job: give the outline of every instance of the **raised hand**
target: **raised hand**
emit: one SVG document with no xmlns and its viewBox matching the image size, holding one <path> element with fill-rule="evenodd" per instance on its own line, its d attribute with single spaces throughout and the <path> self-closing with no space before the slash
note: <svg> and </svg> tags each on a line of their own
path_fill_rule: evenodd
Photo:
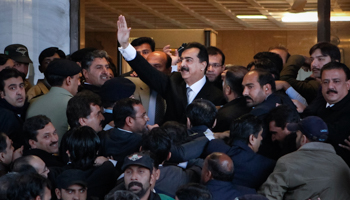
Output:
<svg viewBox="0 0 350 200">
<path fill-rule="evenodd" d="M 129 41 L 130 33 L 131 28 L 128 28 L 127 25 L 125 18 L 123 15 L 120 15 L 117 22 L 118 29 L 117 33 L 117 37 L 120 44 L 124 49 L 129 45 Z"/>
</svg>

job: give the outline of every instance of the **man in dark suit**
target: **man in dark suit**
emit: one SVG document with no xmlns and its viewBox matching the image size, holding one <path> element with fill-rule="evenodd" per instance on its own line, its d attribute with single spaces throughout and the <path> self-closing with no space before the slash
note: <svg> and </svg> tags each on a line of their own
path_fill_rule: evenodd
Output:
<svg viewBox="0 0 350 200">
<path fill-rule="evenodd" d="M 349 68 L 345 65 L 341 63 L 335 62 L 330 62 L 324 66 L 321 70 L 322 90 L 322 96 L 317 97 L 304 111 L 303 114 L 305 116 L 317 116 L 321 118 L 327 124 L 329 132 L 328 138 L 327 142 L 333 145 L 335 149 L 337 154 L 343 158 L 346 163 L 350 166 L 350 161 L 349 152 L 345 149 L 343 149 L 338 145 L 344 143 L 344 141 L 350 134 L 350 114 L 350 95 L 349 91 L 350 87 L 350 72 Z"/>
<path fill-rule="evenodd" d="M 242 115 L 250 112 L 251 108 L 246 105 L 246 100 L 242 94 L 243 90 L 242 86 L 242 82 L 244 75 L 249 71 L 245 67 L 241 66 L 235 66 L 226 72 L 226 75 L 223 82 L 223 92 L 224 96 L 228 103 L 219 109 L 217 115 L 217 121 L 216 125 L 213 129 L 214 132 L 222 132 L 230 129 L 230 125 L 234 119 L 238 118 Z"/>
<path fill-rule="evenodd" d="M 195 99 L 203 98 L 211 101 L 216 105 L 221 105 L 223 102 L 223 96 L 220 90 L 211 84 L 206 80 L 205 73 L 208 63 L 208 54 L 205 47 L 198 43 L 191 43 L 186 46 L 181 56 L 181 73 L 173 73 L 169 76 L 166 75 L 153 68 L 143 57 L 137 54 L 135 49 L 128 43 L 130 31 L 127 26 L 124 16 L 120 16 L 118 22 L 118 40 L 121 45 L 119 49 L 125 59 L 138 74 L 141 79 L 153 89 L 159 93 L 166 101 L 167 105 L 167 110 L 165 116 L 165 121 L 173 120 L 185 123 L 185 107 Z"/>
<path fill-rule="evenodd" d="M 201 177 L 201 182 L 206 185 L 206 186 L 213 196 L 213 200 L 230 199 L 234 199 L 237 197 L 247 194 L 256 194 L 256 191 L 254 189 L 241 186 L 233 184 L 232 180 L 234 176 L 234 164 L 229 156 L 223 153 L 214 152 L 206 157 L 203 165 Z"/>
<path fill-rule="evenodd" d="M 259 150 L 262 138 L 262 123 L 258 118 L 250 114 L 247 114 L 235 120 L 233 125 L 231 127 L 229 140 L 227 144 L 222 140 L 217 139 L 210 141 L 204 153 L 208 155 L 214 152 L 221 152 L 226 154 L 231 158 L 234 163 L 235 171 L 234 177 L 232 182 L 235 184 L 257 189 L 262 185 L 273 170 L 276 163 L 275 161 L 255 153 Z"/>
<path fill-rule="evenodd" d="M 113 109 L 113 115 L 115 127 L 109 131 L 105 132 L 100 132 L 99 137 L 100 135 L 101 143 L 99 154 L 105 156 L 111 156 L 120 163 L 124 160 L 125 156 L 138 151 L 141 145 L 142 133 L 147 132 L 146 124 L 149 119 L 144 108 L 139 100 L 127 98 L 128 99 L 123 99 L 117 102 Z"/>
</svg>

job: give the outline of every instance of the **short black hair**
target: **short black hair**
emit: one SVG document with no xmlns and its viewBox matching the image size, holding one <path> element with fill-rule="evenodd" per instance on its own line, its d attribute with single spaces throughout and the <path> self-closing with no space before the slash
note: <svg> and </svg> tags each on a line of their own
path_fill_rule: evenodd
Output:
<svg viewBox="0 0 350 200">
<path fill-rule="evenodd" d="M 63 76 L 52 74 L 46 73 L 46 70 L 44 74 L 47 81 L 51 86 L 58 86 L 58 87 L 62 86 L 62 85 L 64 81 L 68 76 Z M 69 76 L 72 78 L 73 78 L 73 76 Z"/>
<path fill-rule="evenodd" d="M 106 51 L 102 50 L 94 50 L 96 51 L 89 52 L 87 53 L 81 62 L 81 65 L 82 69 L 89 70 L 91 65 L 95 58 L 104 58 L 108 61 L 109 56 L 108 55 Z"/>
<path fill-rule="evenodd" d="M 118 101 L 116 103 L 113 108 L 113 117 L 114 123 L 116 128 L 121 128 L 125 125 L 125 121 L 127 117 L 130 117 L 135 118 L 136 116 L 136 112 L 134 109 L 134 105 L 137 105 L 142 103 L 138 100 L 129 98 L 125 98 Z"/>
<path fill-rule="evenodd" d="M 204 71 L 206 72 L 209 62 L 208 54 L 207 50 L 205 46 L 197 42 L 191 42 L 193 43 L 188 43 L 186 47 L 184 48 L 183 52 L 188 49 L 195 48 L 199 49 L 199 51 L 197 57 L 198 57 L 200 62 L 204 62 L 205 60 L 206 64 L 206 67 Z"/>
<path fill-rule="evenodd" d="M 240 140 L 248 144 L 250 135 L 252 135 L 256 138 L 258 138 L 259 132 L 263 129 L 261 120 L 255 116 L 251 114 L 246 114 L 234 120 L 231 125 L 230 130 L 230 136 L 228 142 L 229 145 L 232 145 L 233 141 Z"/>
<path fill-rule="evenodd" d="M 7 143 L 6 141 L 7 137 L 6 136 L 8 135 L 4 134 L 6 133 L 0 132 L 0 153 L 2 152 L 7 153 L 6 151 L 7 147 Z"/>
<path fill-rule="evenodd" d="M 339 69 L 343 70 L 346 76 L 346 80 L 349 80 L 350 78 L 350 70 L 345 64 L 338 62 L 332 62 L 328 63 L 322 67 L 321 72 L 321 78 L 323 73 L 326 70 Z"/>
<path fill-rule="evenodd" d="M 68 151 L 70 155 L 69 159 L 74 169 L 86 170 L 92 168 L 98 152 L 100 145 L 100 139 L 92 128 L 88 126 L 75 127 L 68 137 L 66 146 Z"/>
<path fill-rule="evenodd" d="M 140 199 L 137 195 L 130 191 L 126 190 L 118 190 L 114 191 L 113 189 L 113 191 L 109 193 L 105 196 L 105 200 L 140 200 Z"/>
<path fill-rule="evenodd" d="M 218 48 L 213 46 L 208 46 L 210 47 L 207 47 L 208 56 L 211 55 L 217 55 L 217 54 L 221 55 L 222 59 L 222 61 L 221 65 L 224 65 L 225 63 L 225 56 L 223 52 Z"/>
<path fill-rule="evenodd" d="M 290 54 L 288 50 L 285 46 L 281 45 L 279 45 L 275 46 L 269 47 L 268 51 L 270 51 L 276 49 L 282 50 L 286 52 L 287 53 L 286 62 L 288 60 L 291 55 Z"/>
<path fill-rule="evenodd" d="M 261 52 L 257 53 L 254 57 L 255 63 L 255 65 L 262 65 L 261 67 L 268 70 L 271 73 L 275 75 L 275 79 L 278 80 L 279 80 L 279 75 L 283 68 L 283 62 L 282 58 L 277 54 L 272 52 L 268 52 L 268 51 L 266 52 Z M 256 68 L 258 67 L 256 66 L 255 66 Z"/>
<path fill-rule="evenodd" d="M 275 80 L 280 80 L 280 71 L 274 62 L 269 59 L 263 58 L 262 59 L 256 60 L 254 61 L 254 65 L 255 69 L 262 69 L 266 70 L 272 74 Z"/>
<path fill-rule="evenodd" d="M 149 133 L 145 134 L 143 134 L 142 138 L 141 147 L 142 145 L 142 150 L 148 150 L 155 155 L 159 163 L 165 162 L 169 154 L 171 147 L 171 138 L 167 132 L 163 129 L 159 127 L 157 127 L 152 129 Z"/>
<path fill-rule="evenodd" d="M 24 82 L 25 78 L 25 74 L 21 72 L 14 68 L 6 68 L 1 71 L 0 72 L 0 91 L 4 91 L 5 83 L 5 81 L 11 78 L 16 78 L 21 77 L 23 80 Z"/>
<path fill-rule="evenodd" d="M 232 168 L 224 167 L 222 165 L 220 161 L 220 159 L 221 153 L 213 152 L 215 153 L 210 154 L 206 159 L 207 163 L 207 167 L 211 174 L 214 180 L 218 180 L 223 181 L 230 182 L 233 180 L 234 176 L 234 172 L 233 161 L 231 161 L 232 163 Z"/>
<path fill-rule="evenodd" d="M 186 115 L 189 119 L 191 123 L 192 126 L 206 125 L 208 128 L 212 128 L 214 124 L 216 118 L 217 112 L 217 110 L 214 104 L 208 100 L 204 99 L 197 99 L 187 106 L 186 111 Z"/>
<path fill-rule="evenodd" d="M 5 54 L 1 54 L 0 52 L 0 65 L 4 65 L 10 58 L 8 55 Z"/>
<path fill-rule="evenodd" d="M 51 186 L 49 180 L 40 175 L 36 173 L 30 173 L 28 174 L 22 174 L 15 178 L 15 181 L 9 186 L 7 196 L 8 199 L 13 199 L 19 200 L 26 199 L 34 199 L 38 196 L 40 196 L 42 200 L 43 198 L 44 200 L 45 188 L 47 188 L 51 190 Z"/>
<path fill-rule="evenodd" d="M 176 121 L 167 121 L 161 126 L 168 134 L 171 138 L 171 140 L 172 144 L 176 145 L 180 145 L 189 142 L 191 139 L 188 134 L 186 125 L 180 123 Z"/>
<path fill-rule="evenodd" d="M 32 140 L 37 141 L 37 138 L 38 130 L 43 129 L 46 125 L 50 123 L 51 121 L 49 118 L 44 115 L 39 115 L 28 118 L 24 123 L 23 126 L 23 131 L 26 138 L 27 145 L 29 145 L 29 140 Z"/>
<path fill-rule="evenodd" d="M 178 188 L 178 189 L 176 192 L 176 197 L 180 200 L 211 200 L 212 198 L 212 196 L 209 190 L 203 185 L 198 184 L 200 183 L 189 183 Z"/>
<path fill-rule="evenodd" d="M 246 68 L 242 66 L 232 66 L 234 67 L 229 67 L 231 68 L 227 70 L 225 80 L 224 80 L 226 84 L 230 87 L 231 91 L 235 93 L 238 97 L 241 96 L 242 96 L 243 90 L 242 84 L 243 78 L 248 71 L 247 68 Z"/>
<path fill-rule="evenodd" d="M 45 49 L 40 53 L 39 58 L 39 64 L 42 65 L 42 61 L 47 57 L 51 57 L 52 56 L 56 53 L 58 54 L 61 59 L 65 59 L 66 57 L 65 53 L 63 51 L 56 47 L 50 47 Z"/>
<path fill-rule="evenodd" d="M 275 126 L 283 129 L 286 127 L 287 123 L 296 123 L 300 121 L 300 117 L 294 112 L 286 105 L 281 105 L 277 107 L 272 109 L 269 113 L 267 119 L 268 122 L 275 121 Z"/>
<path fill-rule="evenodd" d="M 155 43 L 153 39 L 149 37 L 141 37 L 134 39 L 131 43 L 131 45 L 135 47 L 135 46 L 139 46 L 145 43 L 149 44 L 151 48 L 152 52 L 155 51 Z"/>
<path fill-rule="evenodd" d="M 101 106 L 101 102 L 100 97 L 96 94 L 88 90 L 83 90 L 85 91 L 80 92 L 69 100 L 67 105 L 66 116 L 67 114 L 68 123 L 71 128 L 75 127 L 80 126 L 79 119 L 81 118 L 85 118 L 90 115 L 91 111 L 90 105 L 96 105 Z"/>
<path fill-rule="evenodd" d="M 341 61 L 341 54 L 339 48 L 335 45 L 332 44 L 328 42 L 320 42 L 311 47 L 311 48 L 309 52 L 310 56 L 311 55 L 319 48 L 323 56 L 330 56 L 332 62 L 333 61 Z"/>
<path fill-rule="evenodd" d="M 266 70 L 262 69 L 253 69 L 255 70 L 251 70 L 257 72 L 258 74 L 258 80 L 257 80 L 259 83 L 261 87 L 262 87 L 267 84 L 270 84 L 271 86 L 272 93 L 273 92 L 277 91 L 276 90 L 275 79 L 273 77 L 271 73 Z"/>
<path fill-rule="evenodd" d="M 12 166 L 12 172 L 25 173 L 37 173 L 36 169 L 31 165 L 29 164 L 31 160 L 32 158 L 33 160 L 34 155 L 26 155 L 28 156 L 23 156 L 15 160 L 15 161 Z"/>
</svg>

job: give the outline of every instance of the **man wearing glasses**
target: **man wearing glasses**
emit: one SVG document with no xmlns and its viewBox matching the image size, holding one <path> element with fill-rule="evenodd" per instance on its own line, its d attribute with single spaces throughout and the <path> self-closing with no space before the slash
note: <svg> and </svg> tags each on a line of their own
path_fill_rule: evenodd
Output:
<svg viewBox="0 0 350 200">
<path fill-rule="evenodd" d="M 217 87 L 221 90 L 222 90 L 222 83 L 221 74 L 225 69 L 225 56 L 221 50 L 215 47 L 211 46 L 207 48 L 208 55 L 209 57 L 209 63 L 206 71 L 206 75 L 207 79 L 211 82 Z"/>
</svg>

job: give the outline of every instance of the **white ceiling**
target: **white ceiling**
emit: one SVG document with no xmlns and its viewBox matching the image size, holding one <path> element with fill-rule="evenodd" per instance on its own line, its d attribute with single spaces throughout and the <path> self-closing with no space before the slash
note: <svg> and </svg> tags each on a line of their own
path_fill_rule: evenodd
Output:
<svg viewBox="0 0 350 200">
<path fill-rule="evenodd" d="M 117 18 L 121 14 L 125 15 L 129 26 L 135 29 L 196 29 L 211 28 L 215 30 L 316 30 L 317 26 L 316 23 L 285 23 L 281 21 L 281 18 L 293 4 L 293 0 L 85 0 L 85 25 L 86 31 L 115 31 Z M 350 0 L 331 0 L 331 8 L 332 12 L 350 12 Z M 265 15 L 268 19 L 238 19 L 235 15 Z M 305 6 L 305 10 L 317 10 L 317 0 L 308 0 Z M 350 22 L 332 22 L 331 26 L 339 28 L 344 27 L 350 27 Z"/>
</svg>

